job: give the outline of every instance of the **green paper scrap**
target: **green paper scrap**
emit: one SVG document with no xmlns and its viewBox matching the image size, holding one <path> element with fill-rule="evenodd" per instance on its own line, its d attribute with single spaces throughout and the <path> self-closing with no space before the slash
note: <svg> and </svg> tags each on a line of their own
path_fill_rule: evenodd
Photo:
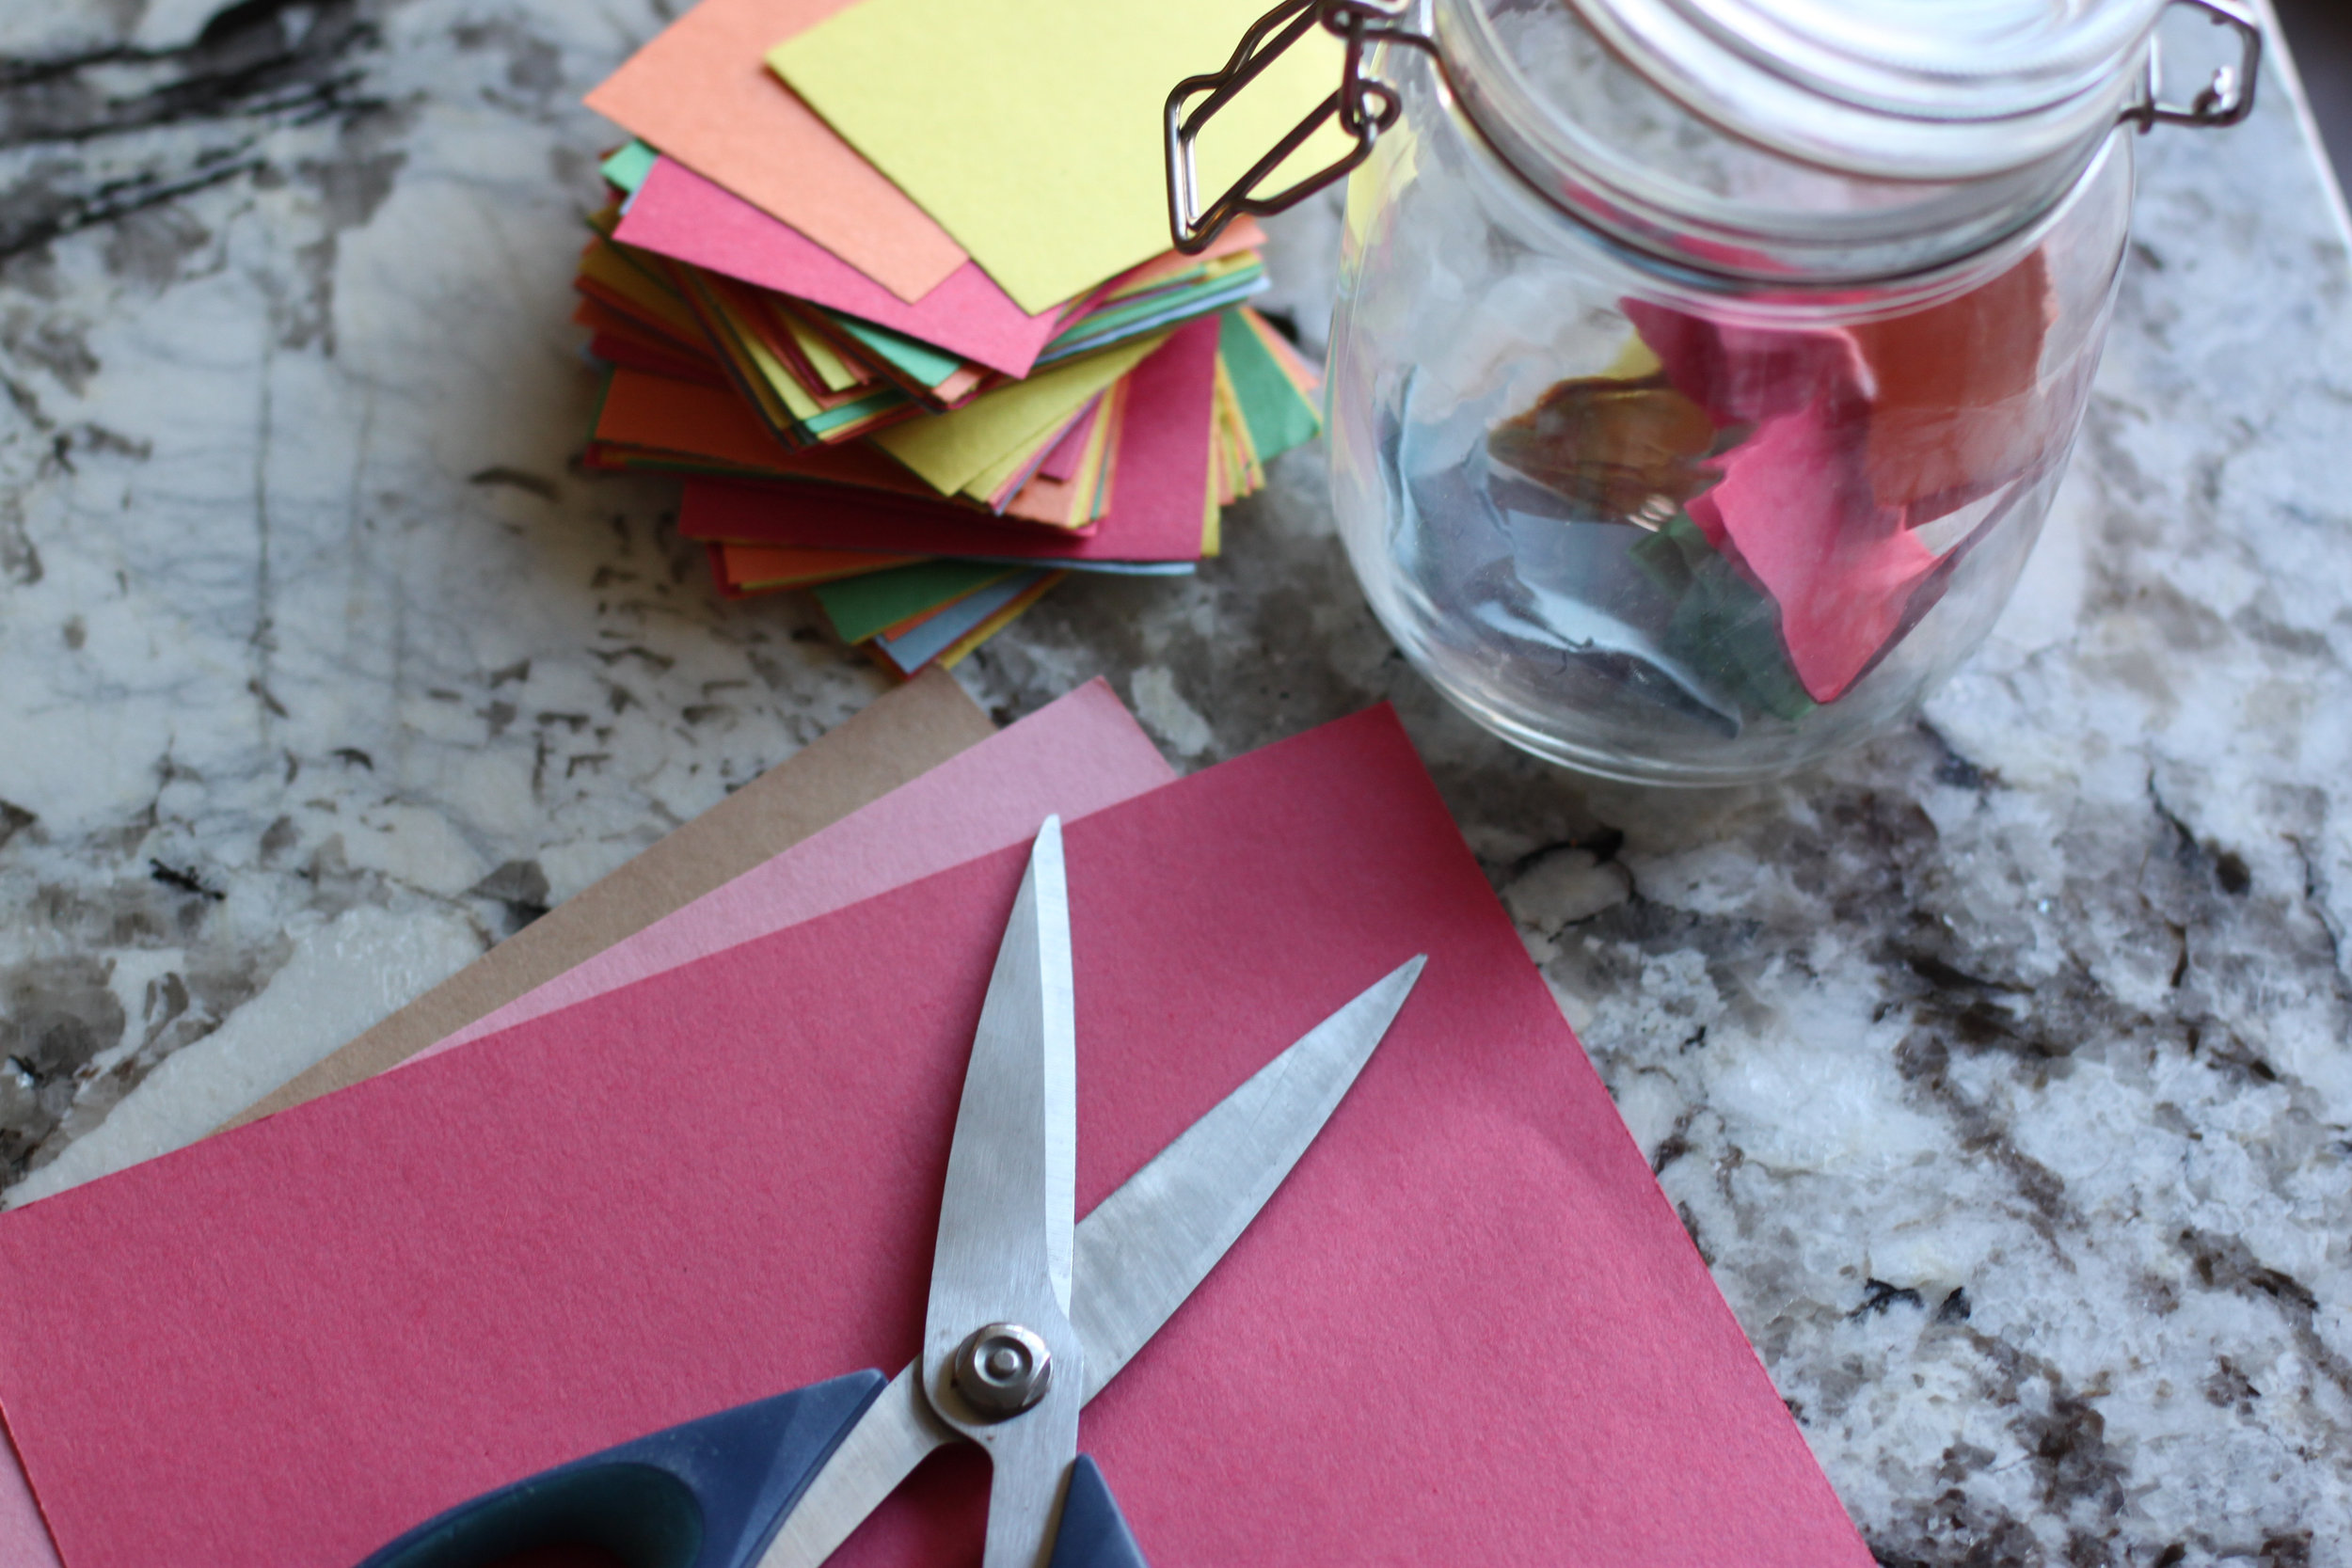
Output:
<svg viewBox="0 0 2352 1568">
<path fill-rule="evenodd" d="M 903 393 L 895 388 L 885 388 L 833 409 L 820 411 L 799 420 L 800 425 L 813 436 L 820 436 L 834 430 L 860 422 L 902 405 L 909 401 Z"/>
<path fill-rule="evenodd" d="M 861 642 L 912 617 L 944 606 L 1013 575 L 1017 568 L 953 561 L 935 561 L 867 574 L 819 585 L 812 590 L 837 633 L 846 642 Z"/>
<path fill-rule="evenodd" d="M 1068 356 L 1237 302 L 1263 291 L 1266 286 L 1263 267 L 1256 266 L 1186 285 L 1183 289 L 1152 292 L 1131 302 L 1086 316 L 1051 341 L 1040 356 L 1040 363 Z"/>
<path fill-rule="evenodd" d="M 1663 527 L 1633 545 L 1629 555 L 1677 605 L 1660 641 L 1660 648 L 1708 680 L 1717 692 L 1747 709 L 1794 722 L 1817 706 L 1798 678 L 1787 653 L 1777 604 L 1713 546 L 1686 513 L 1677 512 Z"/>
<path fill-rule="evenodd" d="M 616 368 L 606 366 L 600 380 L 588 423 L 589 440 L 593 442 L 596 438 L 596 432 L 602 420 L 617 372 Z"/>
<path fill-rule="evenodd" d="M 641 140 L 632 140 L 607 157 L 600 166 L 601 176 L 611 184 L 632 195 L 649 173 L 659 155 L 656 150 Z"/>
<path fill-rule="evenodd" d="M 829 309 L 823 313 L 858 342 L 925 387 L 937 388 L 962 368 L 963 361 L 914 339 Z"/>
<path fill-rule="evenodd" d="M 1314 405 L 1301 394 L 1274 356 L 1238 309 L 1227 310 L 1220 326 L 1219 348 L 1260 463 L 1311 440 L 1322 428 Z"/>
<path fill-rule="evenodd" d="M 1096 330 L 1100 324 L 1139 319 L 1178 308 L 1190 299 L 1214 297 L 1238 285 L 1248 285 L 1265 275 L 1263 263 L 1252 261 L 1243 266 L 1226 269 L 1211 274 L 1206 268 L 1195 269 L 1190 275 L 1108 303 L 1076 320 L 1062 335 Z"/>
</svg>

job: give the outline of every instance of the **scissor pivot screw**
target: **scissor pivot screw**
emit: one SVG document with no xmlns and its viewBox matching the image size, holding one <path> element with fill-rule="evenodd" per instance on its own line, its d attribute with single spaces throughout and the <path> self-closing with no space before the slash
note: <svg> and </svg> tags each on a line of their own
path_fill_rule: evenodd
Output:
<svg viewBox="0 0 2352 1568">
<path fill-rule="evenodd" d="M 1032 1408 L 1045 1396 L 1052 1379 L 1051 1353 L 1040 1335 L 1016 1323 L 998 1323 L 984 1325 L 965 1340 L 951 1360 L 951 1375 L 959 1393 L 983 1420 L 1006 1419 Z"/>
</svg>

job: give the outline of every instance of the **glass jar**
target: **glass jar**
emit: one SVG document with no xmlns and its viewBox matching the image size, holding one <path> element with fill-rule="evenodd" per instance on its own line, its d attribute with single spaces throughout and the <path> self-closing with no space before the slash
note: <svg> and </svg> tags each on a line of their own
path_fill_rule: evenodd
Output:
<svg viewBox="0 0 2352 1568">
<path fill-rule="evenodd" d="M 1299 0 L 1276 15 L 1312 17 L 1351 42 L 1345 83 L 1325 116 L 1356 137 L 1329 379 L 1332 496 L 1347 551 L 1373 609 L 1412 663 L 1475 720 L 1534 752 L 1599 775 L 1663 784 L 1724 784 L 1784 775 L 1904 720 L 1987 635 L 2015 584 L 2057 490 L 2086 404 L 2129 230 L 2134 121 L 2231 122 L 2249 109 L 2259 33 L 2233 6 L 2193 0 L 2238 30 L 2243 55 L 2189 106 L 2158 103 L 2152 49 L 2163 0 L 1441 0 L 1412 13 L 1359 0 Z M 1295 191 L 1226 206 L 1267 211 Z M 1174 184 L 1182 240 L 1189 194 Z"/>
</svg>

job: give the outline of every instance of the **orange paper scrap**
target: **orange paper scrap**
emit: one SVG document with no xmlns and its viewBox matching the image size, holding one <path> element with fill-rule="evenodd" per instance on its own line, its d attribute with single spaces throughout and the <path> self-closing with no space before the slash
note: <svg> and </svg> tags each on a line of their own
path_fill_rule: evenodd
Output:
<svg viewBox="0 0 2352 1568">
<path fill-rule="evenodd" d="M 938 224 L 837 135 L 765 68 L 764 51 L 844 9 L 850 0 L 702 0 L 587 96 L 586 104 L 681 163 L 796 229 L 905 300 L 918 300 L 963 264 L 967 255 Z"/>
</svg>

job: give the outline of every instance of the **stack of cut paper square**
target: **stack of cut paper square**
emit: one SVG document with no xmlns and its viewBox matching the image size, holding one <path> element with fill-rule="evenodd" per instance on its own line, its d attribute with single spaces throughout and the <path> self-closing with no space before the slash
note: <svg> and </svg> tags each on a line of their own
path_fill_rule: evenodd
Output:
<svg viewBox="0 0 2352 1568">
<path fill-rule="evenodd" d="M 579 263 L 577 319 L 610 372 L 586 456 L 591 467 L 685 473 L 680 532 L 707 544 L 723 594 L 810 587 L 838 633 L 901 674 L 959 659 L 1073 571 L 1182 574 L 1220 548 L 1220 508 L 1263 484 L 1265 461 L 1318 433 L 1318 376 L 1245 299 L 1267 287 L 1257 226 L 1240 222 L 1197 258 L 1169 251 L 1160 186 L 1159 106 L 1179 61 L 1216 62 L 1249 18 L 1226 0 L 1168 14 L 1121 0 L 704 0 L 587 99 L 636 137 L 602 163 L 612 193 Z M 1268 126 L 1292 106 L 1270 98 Z"/>
</svg>

